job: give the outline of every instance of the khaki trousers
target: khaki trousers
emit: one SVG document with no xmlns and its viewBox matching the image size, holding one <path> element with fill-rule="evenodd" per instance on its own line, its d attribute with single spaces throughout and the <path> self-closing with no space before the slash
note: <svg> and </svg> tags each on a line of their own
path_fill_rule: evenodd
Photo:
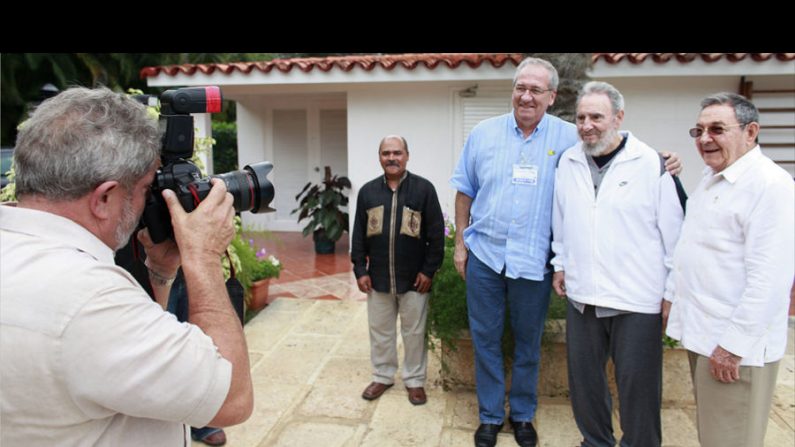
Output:
<svg viewBox="0 0 795 447">
<path fill-rule="evenodd" d="M 732 383 L 723 383 L 714 379 L 710 373 L 709 358 L 692 352 L 688 351 L 692 381 L 697 408 L 697 423 L 700 443 L 702 447 L 738 447 L 763 446 L 780 361 L 769 363 L 762 367 L 740 366 L 740 379 Z"/>
<path fill-rule="evenodd" d="M 371 351 L 371 359 L 373 366 L 373 381 L 388 384 L 394 383 L 394 376 L 398 368 L 396 322 L 399 314 L 401 323 L 401 334 L 404 346 L 404 356 L 402 378 L 404 385 L 408 387 L 423 387 L 426 379 L 427 361 L 427 349 L 425 341 L 425 333 L 427 314 L 428 293 L 422 294 L 412 290 L 402 294 L 379 293 L 373 290 L 368 296 L 368 317 Z"/>
</svg>

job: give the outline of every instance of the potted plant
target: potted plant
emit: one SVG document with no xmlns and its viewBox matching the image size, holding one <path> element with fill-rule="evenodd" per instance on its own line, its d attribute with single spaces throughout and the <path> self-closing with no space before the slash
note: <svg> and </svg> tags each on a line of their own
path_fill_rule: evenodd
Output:
<svg viewBox="0 0 795 447">
<path fill-rule="evenodd" d="M 258 310 L 270 303 L 268 292 L 271 278 L 278 278 L 283 267 L 279 260 L 274 255 L 268 255 L 266 249 L 255 250 L 253 239 L 245 243 L 239 235 L 232 240 L 232 246 L 240 261 L 240 271 L 237 275 L 246 292 L 245 301 L 248 310 Z"/>
<path fill-rule="evenodd" d="M 348 199 L 343 190 L 351 187 L 350 180 L 344 176 L 332 176 L 330 167 L 326 165 L 323 181 L 319 184 L 307 183 L 295 199 L 299 202 L 298 208 L 294 209 L 291 214 L 299 212 L 298 223 L 307 218 L 311 219 L 303 229 L 304 238 L 312 232 L 315 245 L 315 251 L 319 254 L 333 253 L 336 241 L 340 239 L 343 232 L 348 231 L 348 214 L 340 209 L 348 205 Z"/>
</svg>

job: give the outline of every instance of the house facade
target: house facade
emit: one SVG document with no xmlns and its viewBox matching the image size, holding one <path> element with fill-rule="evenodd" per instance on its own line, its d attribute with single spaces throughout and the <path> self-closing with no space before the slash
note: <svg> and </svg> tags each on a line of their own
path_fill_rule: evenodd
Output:
<svg viewBox="0 0 795 447">
<path fill-rule="evenodd" d="M 350 213 L 355 212 L 355 197 L 362 185 L 382 172 L 377 155 L 378 142 L 387 134 L 402 134 L 409 143 L 410 158 L 407 169 L 428 179 L 436 186 L 443 209 L 452 217 L 455 193 L 448 183 L 468 133 L 482 119 L 511 111 L 512 78 L 522 54 L 418 54 L 300 58 L 232 64 L 194 64 L 144 68 L 141 72 L 150 86 L 164 87 L 218 85 L 225 99 L 237 102 L 239 166 L 269 159 L 275 166 L 270 178 L 275 186 L 274 213 L 256 215 L 243 212 L 244 227 L 277 231 L 298 231 L 302 227 L 290 213 L 296 206 L 295 197 L 307 182 L 320 182 L 325 165 L 338 175 L 347 175 L 352 183 Z M 614 84 L 626 97 L 626 115 L 623 127 L 659 150 L 678 151 L 686 167 L 681 177 L 686 189 L 693 190 L 704 165 L 687 130 L 696 122 L 701 97 L 720 91 L 742 92 L 751 97 L 762 112 L 760 142 L 766 153 L 795 175 L 795 53 L 740 54 L 736 53 L 643 54 L 593 53 L 590 77 Z M 200 132 L 208 129 L 209 116 L 197 119 Z"/>
</svg>

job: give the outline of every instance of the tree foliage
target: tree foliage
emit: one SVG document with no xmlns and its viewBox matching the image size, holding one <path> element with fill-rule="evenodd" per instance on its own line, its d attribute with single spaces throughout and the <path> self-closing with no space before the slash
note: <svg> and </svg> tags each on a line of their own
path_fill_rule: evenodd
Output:
<svg viewBox="0 0 795 447">
<path fill-rule="evenodd" d="M 94 87 L 102 85 L 120 92 L 130 88 L 140 89 L 150 93 L 159 93 L 162 89 L 146 87 L 146 81 L 140 78 L 140 70 L 147 66 L 193 63 L 221 63 L 245 61 L 270 60 L 274 56 L 269 53 L 2 53 L 0 62 L 2 91 L 0 100 L 2 131 L 0 138 L 1 146 L 13 146 L 16 138 L 16 126 L 22 121 L 29 108 L 44 99 L 41 93 L 42 86 L 49 83 L 61 90 L 74 86 Z"/>
<path fill-rule="evenodd" d="M 228 122 L 214 121 L 212 124 L 212 134 L 215 140 L 215 144 L 213 147 L 213 159 L 214 173 L 218 174 L 233 171 L 238 169 L 237 131 L 237 126 L 235 122 Z"/>
<path fill-rule="evenodd" d="M 554 105 L 549 108 L 548 112 L 553 115 L 570 122 L 574 122 L 576 115 L 576 100 L 577 94 L 582 86 L 590 80 L 587 71 L 592 66 L 591 57 L 591 53 L 528 53 L 524 55 L 540 58 L 547 60 L 557 69 L 560 79 L 557 96 Z"/>
</svg>

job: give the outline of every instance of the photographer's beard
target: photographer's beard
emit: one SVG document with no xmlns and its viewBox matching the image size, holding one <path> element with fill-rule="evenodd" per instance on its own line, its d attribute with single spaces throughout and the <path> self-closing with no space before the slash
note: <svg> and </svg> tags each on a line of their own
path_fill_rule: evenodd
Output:
<svg viewBox="0 0 795 447">
<path fill-rule="evenodd" d="M 618 130 L 614 128 L 612 128 L 604 132 L 599 139 L 595 143 L 591 144 L 584 141 L 582 143 L 582 149 L 585 154 L 589 156 L 596 157 L 607 154 L 616 147 L 614 143 L 618 140 L 620 142 Z"/>
<path fill-rule="evenodd" d="M 124 247 L 128 242 L 131 236 L 137 227 L 141 216 L 137 214 L 134 209 L 132 195 L 130 195 L 125 201 L 123 206 L 121 218 L 119 224 L 116 228 L 115 235 L 116 246 L 115 250 L 118 250 Z"/>
</svg>

